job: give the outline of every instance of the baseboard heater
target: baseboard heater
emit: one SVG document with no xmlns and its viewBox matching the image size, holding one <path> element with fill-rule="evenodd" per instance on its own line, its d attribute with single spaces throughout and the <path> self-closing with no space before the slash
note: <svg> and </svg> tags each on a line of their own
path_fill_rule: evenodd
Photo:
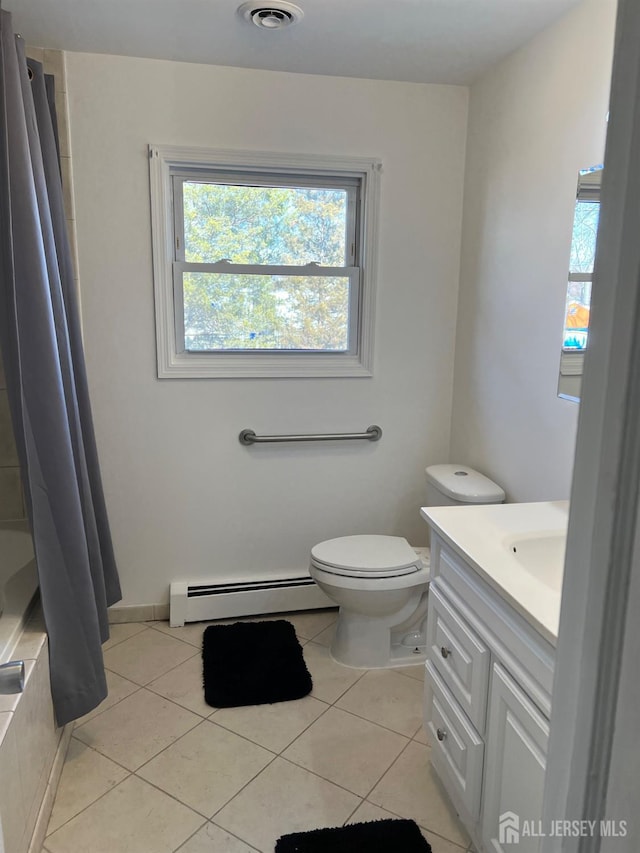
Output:
<svg viewBox="0 0 640 853">
<path fill-rule="evenodd" d="M 251 580 L 235 581 L 224 580 L 208 583 L 173 582 L 170 586 L 170 627 L 181 627 L 187 622 L 232 618 L 243 616 L 301 610 L 335 607 L 335 603 L 326 595 L 309 575 L 300 573 L 295 575 L 256 578 Z"/>
</svg>

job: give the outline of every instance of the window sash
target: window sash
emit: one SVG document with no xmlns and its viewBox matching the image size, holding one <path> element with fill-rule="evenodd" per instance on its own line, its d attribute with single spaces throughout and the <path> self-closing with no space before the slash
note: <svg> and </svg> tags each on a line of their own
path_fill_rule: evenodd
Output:
<svg viewBox="0 0 640 853">
<path fill-rule="evenodd" d="M 348 176 L 291 175 L 249 171 L 192 169 L 188 170 L 172 170 L 172 199 L 174 238 L 173 242 L 174 252 L 173 270 L 176 352 L 181 355 L 231 353 L 258 356 L 265 354 L 356 355 L 358 351 L 361 275 L 356 262 L 360 249 L 357 236 L 359 228 L 359 209 L 361 178 Z M 320 265 L 312 260 L 304 265 L 235 264 L 225 259 L 212 263 L 185 262 L 184 203 L 183 185 L 187 181 L 224 185 L 279 187 L 310 187 L 343 190 L 347 196 L 347 212 L 345 224 L 346 266 L 331 267 Z M 185 347 L 183 275 L 189 272 L 199 272 L 225 274 L 273 276 L 338 277 L 349 278 L 348 331 L 349 348 L 344 350 L 292 349 L 265 348 L 190 350 Z"/>
<path fill-rule="evenodd" d="M 361 297 L 361 270 L 356 267 L 331 267 L 312 264 L 301 266 L 233 264 L 225 261 L 221 261 L 213 264 L 175 261 L 173 265 L 173 288 L 175 323 L 175 344 L 177 354 L 185 356 L 213 353 L 217 354 L 260 355 L 284 355 L 301 354 L 331 356 L 356 355 L 358 350 Z M 192 272 L 201 272 L 218 274 L 302 277 L 340 277 L 349 279 L 348 325 L 348 334 L 349 348 L 344 350 L 253 348 L 237 348 L 202 350 L 189 350 L 185 348 L 184 301 L 183 275 Z"/>
<path fill-rule="evenodd" d="M 223 185 L 254 186 L 293 188 L 300 187 L 341 190 L 347 193 L 347 210 L 345 229 L 346 265 L 359 266 L 360 245 L 358 237 L 360 229 L 360 200 L 361 178 L 346 176 L 287 175 L 247 171 L 246 172 L 215 170 L 172 171 L 172 194 L 174 239 L 174 261 L 185 261 L 184 196 L 183 186 L 185 182 L 193 182 Z"/>
</svg>

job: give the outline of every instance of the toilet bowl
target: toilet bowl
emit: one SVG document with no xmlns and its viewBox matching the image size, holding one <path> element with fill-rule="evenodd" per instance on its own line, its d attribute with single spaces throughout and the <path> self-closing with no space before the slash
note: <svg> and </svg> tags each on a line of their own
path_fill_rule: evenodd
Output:
<svg viewBox="0 0 640 853">
<path fill-rule="evenodd" d="M 401 537 L 379 535 L 354 535 L 321 542 L 311 550 L 310 576 L 340 608 L 331 653 L 335 660 L 345 665 L 360 668 L 383 668 L 417 663 L 425 659 L 424 626 L 426 619 L 429 569 L 407 540 Z"/>
<path fill-rule="evenodd" d="M 371 534 L 339 537 L 319 543 L 311 551 L 310 574 L 327 596 L 340 606 L 335 634 L 331 647 L 331 655 L 339 663 L 358 668 L 384 668 L 418 663 L 426 659 L 426 641 L 425 637 L 430 569 L 428 548 L 412 548 L 403 537 Z M 483 475 L 464 465 L 440 464 L 426 468 L 426 505 L 430 506 L 502 503 L 506 499 L 502 488 Z"/>
</svg>

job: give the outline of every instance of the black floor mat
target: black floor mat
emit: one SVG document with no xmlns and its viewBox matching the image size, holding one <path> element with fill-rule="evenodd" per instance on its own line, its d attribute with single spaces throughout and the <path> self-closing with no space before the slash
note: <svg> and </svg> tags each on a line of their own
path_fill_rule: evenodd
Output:
<svg viewBox="0 0 640 853">
<path fill-rule="evenodd" d="M 356 824 L 337 828 L 321 829 L 282 836 L 276 843 L 275 853 L 356 853 L 431 853 L 431 847 L 425 839 L 416 823 L 411 820 L 390 819 Z"/>
<path fill-rule="evenodd" d="M 205 629 L 203 639 L 203 670 L 205 701 L 213 707 L 232 707 L 279 702 L 302 698 L 311 692 L 312 684 L 293 625 L 285 620 L 256 622 L 239 622 L 229 625 L 212 625 Z"/>
</svg>

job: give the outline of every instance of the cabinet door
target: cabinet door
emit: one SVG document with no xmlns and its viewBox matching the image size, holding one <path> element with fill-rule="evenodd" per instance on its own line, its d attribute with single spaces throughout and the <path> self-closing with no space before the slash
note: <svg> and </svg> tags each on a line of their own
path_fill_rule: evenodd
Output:
<svg viewBox="0 0 640 853">
<path fill-rule="evenodd" d="M 549 729 L 548 721 L 501 665 L 494 662 L 492 671 L 485 756 L 485 767 L 482 815 L 482 834 L 485 850 L 494 853 L 507 853 L 517 848 L 518 853 L 537 853 L 541 844 L 540 831 Z"/>
</svg>

